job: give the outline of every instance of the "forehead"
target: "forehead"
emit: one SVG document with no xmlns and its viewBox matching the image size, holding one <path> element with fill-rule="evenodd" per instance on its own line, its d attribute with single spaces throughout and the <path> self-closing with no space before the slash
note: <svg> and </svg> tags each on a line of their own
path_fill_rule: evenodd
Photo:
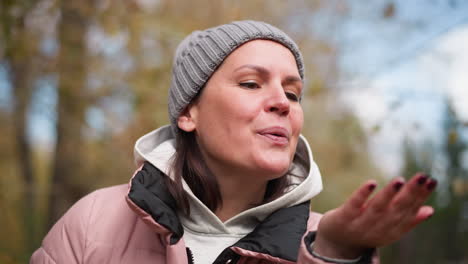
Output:
<svg viewBox="0 0 468 264">
<path fill-rule="evenodd" d="M 274 70 L 279 70 L 288 71 L 288 74 L 300 75 L 295 58 L 292 52 L 286 47 L 279 43 L 269 40 L 253 40 L 242 45 L 232 52 L 225 60 L 220 68 L 236 68 L 245 64 L 259 65 Z"/>
</svg>

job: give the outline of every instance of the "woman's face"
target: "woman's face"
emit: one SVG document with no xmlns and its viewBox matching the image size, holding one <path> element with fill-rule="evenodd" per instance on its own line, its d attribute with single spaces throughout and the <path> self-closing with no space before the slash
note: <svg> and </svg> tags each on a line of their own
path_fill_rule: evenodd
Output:
<svg viewBox="0 0 468 264">
<path fill-rule="evenodd" d="M 267 180 L 279 177 L 286 173 L 292 161 L 303 122 L 303 112 L 299 101 L 303 84 L 298 71 L 295 59 L 290 50 L 278 43 L 266 40 L 254 40 L 242 45 L 229 55 L 207 83 L 200 95 L 188 108 L 179 119 L 179 127 L 186 131 L 195 131 L 199 145 L 209 168 L 214 172 L 225 172 L 241 174 L 245 176 L 254 174 Z"/>
</svg>

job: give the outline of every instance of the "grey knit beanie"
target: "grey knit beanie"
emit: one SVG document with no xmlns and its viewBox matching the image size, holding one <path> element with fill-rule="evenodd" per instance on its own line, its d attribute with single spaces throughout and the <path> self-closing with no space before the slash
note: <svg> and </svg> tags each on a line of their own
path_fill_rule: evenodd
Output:
<svg viewBox="0 0 468 264">
<path fill-rule="evenodd" d="M 174 133 L 178 132 L 177 120 L 180 114 L 200 91 L 211 76 L 227 57 L 230 53 L 243 44 L 249 41 L 257 39 L 265 39 L 277 42 L 288 48 L 293 54 L 295 58 L 300 76 L 304 79 L 304 69 L 302 56 L 295 42 L 281 30 L 265 22 L 253 21 L 238 21 L 228 24 L 222 25 L 201 31 L 194 31 L 183 40 L 176 49 L 172 72 L 172 80 L 169 92 L 169 101 L 168 106 L 171 125 Z"/>
</svg>

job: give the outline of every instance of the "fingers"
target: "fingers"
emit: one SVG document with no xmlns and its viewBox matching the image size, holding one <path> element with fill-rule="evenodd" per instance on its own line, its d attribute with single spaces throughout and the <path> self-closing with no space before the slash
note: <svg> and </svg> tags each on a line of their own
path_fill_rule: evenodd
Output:
<svg viewBox="0 0 468 264">
<path fill-rule="evenodd" d="M 368 220 L 372 222 L 377 217 L 383 213 L 387 212 L 395 215 L 395 218 L 404 219 L 405 225 L 411 220 L 434 189 L 438 183 L 434 179 L 430 179 L 429 176 L 423 173 L 418 173 L 406 183 L 402 177 L 395 178 L 388 184 L 369 201 L 369 198 L 378 184 L 373 180 L 367 182 L 357 189 L 343 206 L 343 212 L 348 217 L 355 217 L 359 215 L 365 210 Z"/>
<path fill-rule="evenodd" d="M 409 231 L 422 222 L 426 220 L 431 217 L 434 213 L 434 209 L 430 206 L 421 206 L 420 208 L 419 206 L 417 213 L 406 227 L 404 227 L 404 231 L 405 233 Z"/>
<path fill-rule="evenodd" d="M 420 195 L 415 197 L 413 204 L 413 212 L 417 212 L 421 206 L 428 198 L 437 185 L 437 181 L 434 179 L 429 178 L 420 188 L 421 190 L 422 188 L 421 193 Z"/>
<path fill-rule="evenodd" d="M 437 185 L 436 181 L 424 174 L 420 173 L 406 182 L 401 178 L 395 178 L 379 192 L 370 198 L 378 183 L 372 180 L 368 181 L 357 189 L 343 205 L 324 214 L 318 228 L 321 236 L 325 237 L 330 241 L 346 241 L 347 245 L 373 247 L 377 247 L 387 245 L 399 239 L 407 232 L 431 216 L 435 212 L 432 207 L 422 205 Z"/>
<path fill-rule="evenodd" d="M 435 187 L 437 183 L 434 179 L 430 179 L 428 175 L 422 173 L 418 173 L 411 179 L 409 181 L 405 186 L 395 197 L 392 203 L 392 207 L 396 210 L 406 210 L 408 209 L 415 213 L 428 197 L 431 193 Z"/>
<path fill-rule="evenodd" d="M 420 207 L 415 217 L 413 224 L 416 225 L 425 220 L 431 217 L 434 213 L 434 209 L 430 206 L 425 205 Z"/>
<path fill-rule="evenodd" d="M 369 209 L 376 212 L 381 212 L 385 210 L 386 210 L 387 206 L 398 193 L 405 183 L 404 179 L 401 177 L 397 177 L 399 178 L 394 179 L 382 190 L 377 194 L 376 195 L 369 204 Z"/>
<path fill-rule="evenodd" d="M 369 180 L 360 187 L 355 191 L 344 205 L 343 204 L 345 214 L 352 217 L 353 216 L 360 214 L 365 204 L 370 196 L 377 186 L 377 184 L 375 180 Z"/>
<path fill-rule="evenodd" d="M 428 218 L 434 213 L 434 209 L 429 206 L 423 206 L 423 204 L 437 185 L 437 181 L 422 173 L 418 173 L 406 183 L 404 188 L 395 196 L 390 207 L 390 211 L 392 211 L 395 218 L 399 220 L 393 229 L 397 232 L 407 232 Z"/>
</svg>

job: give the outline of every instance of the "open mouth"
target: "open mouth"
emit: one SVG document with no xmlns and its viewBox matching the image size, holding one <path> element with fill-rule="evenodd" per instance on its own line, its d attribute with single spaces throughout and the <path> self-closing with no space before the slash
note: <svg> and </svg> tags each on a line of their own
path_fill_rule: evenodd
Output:
<svg viewBox="0 0 468 264">
<path fill-rule="evenodd" d="M 272 133 L 270 134 L 263 134 L 264 136 L 279 137 L 284 138 L 288 139 L 287 138 L 284 134 L 278 133 Z"/>
<path fill-rule="evenodd" d="M 269 128 L 263 129 L 258 132 L 258 134 L 266 138 L 273 143 L 280 145 L 284 145 L 288 143 L 289 141 L 289 131 L 284 128 L 280 127 L 273 127 Z"/>
</svg>

